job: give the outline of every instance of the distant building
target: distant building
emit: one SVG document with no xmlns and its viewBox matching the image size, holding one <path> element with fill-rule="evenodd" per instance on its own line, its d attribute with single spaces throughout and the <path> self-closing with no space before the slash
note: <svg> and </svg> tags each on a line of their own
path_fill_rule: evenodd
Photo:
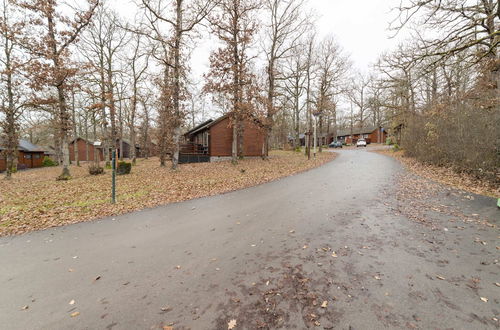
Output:
<svg viewBox="0 0 500 330">
<path fill-rule="evenodd" d="M 387 136 L 387 132 L 384 128 L 380 127 L 365 127 L 363 128 L 353 128 L 351 133 L 351 129 L 339 130 L 336 137 L 338 141 L 341 141 L 346 144 L 352 144 L 356 143 L 360 139 L 365 139 L 369 143 L 385 143 Z"/>
<path fill-rule="evenodd" d="M 34 168 L 41 167 L 43 163 L 44 153 L 44 149 L 26 140 L 20 139 L 18 142 L 18 150 L 17 169 L 20 170 L 28 168 Z M 5 145 L 4 147 L 0 141 L 0 172 L 5 171 L 6 169 L 6 161 L 5 156 L 2 151 L 5 150 Z"/>
</svg>

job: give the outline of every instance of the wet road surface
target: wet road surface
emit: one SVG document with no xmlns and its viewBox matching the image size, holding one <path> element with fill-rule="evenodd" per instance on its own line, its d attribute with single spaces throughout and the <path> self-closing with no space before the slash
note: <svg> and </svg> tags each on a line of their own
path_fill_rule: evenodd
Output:
<svg viewBox="0 0 500 330">
<path fill-rule="evenodd" d="M 236 329 L 312 329 L 499 329 L 500 305 L 499 225 L 500 214 L 493 199 L 472 195 L 430 183 L 406 173 L 398 162 L 389 157 L 364 150 L 342 150 L 334 161 L 314 170 L 263 185 L 218 196 L 204 198 L 95 221 L 0 239 L 0 329 L 159 329 L 171 325 L 175 329 L 227 329 L 229 321 L 236 320 Z"/>
</svg>

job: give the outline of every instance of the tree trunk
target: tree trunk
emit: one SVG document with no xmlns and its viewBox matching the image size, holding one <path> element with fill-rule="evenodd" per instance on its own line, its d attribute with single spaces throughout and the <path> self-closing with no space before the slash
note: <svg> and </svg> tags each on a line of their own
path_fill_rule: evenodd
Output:
<svg viewBox="0 0 500 330">
<path fill-rule="evenodd" d="M 73 142 L 74 150 L 74 158 L 77 166 L 80 166 L 79 153 L 77 140 L 78 138 L 77 126 L 76 119 L 75 98 L 74 91 L 72 91 L 72 109 L 73 129 L 73 134 L 74 144 Z"/>
<path fill-rule="evenodd" d="M 69 128 L 69 116 L 66 109 L 66 104 L 63 86 L 61 83 L 57 88 L 58 92 L 59 113 L 60 125 L 60 138 L 62 154 L 63 169 L 61 174 L 58 178 L 58 180 L 67 180 L 71 178 L 69 167 L 70 166 L 69 143 L 68 144 Z"/>
<path fill-rule="evenodd" d="M 7 86 L 8 106 L 6 113 L 5 120 L 4 132 L 6 136 L 6 150 L 4 151 L 6 160 L 6 170 L 5 179 L 10 180 L 13 172 L 17 170 L 17 162 L 16 164 L 17 157 L 18 141 L 17 134 L 16 111 L 14 101 L 11 64 L 11 51 L 9 39 L 5 36 L 5 60 L 6 70 L 5 70 Z"/>
<path fill-rule="evenodd" d="M 178 168 L 181 128 L 180 97 L 180 93 L 181 57 L 181 52 L 180 52 L 182 33 L 182 0 L 177 0 L 176 5 L 176 22 L 175 29 L 174 52 L 174 89 L 173 94 L 174 116 L 173 145 L 172 160 L 172 169 L 175 170 Z"/>
<path fill-rule="evenodd" d="M 232 162 L 233 164 L 237 164 L 237 150 L 238 146 L 237 142 L 238 136 L 238 125 L 236 121 L 237 120 L 234 120 L 232 126 Z"/>
</svg>

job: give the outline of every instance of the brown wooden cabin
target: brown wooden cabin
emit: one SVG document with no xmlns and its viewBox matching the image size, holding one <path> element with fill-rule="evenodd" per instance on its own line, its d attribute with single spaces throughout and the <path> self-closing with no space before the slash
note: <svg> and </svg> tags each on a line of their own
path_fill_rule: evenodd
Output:
<svg viewBox="0 0 500 330">
<path fill-rule="evenodd" d="M 79 137 L 70 142 L 69 146 L 70 154 L 70 160 L 75 162 L 75 155 L 74 150 L 75 140 L 78 146 L 78 155 L 79 161 L 94 161 L 94 148 L 97 148 L 97 154 L 99 155 L 100 161 L 104 161 L 104 150 L 103 146 L 94 146 L 94 142 L 85 139 L 81 137 Z M 123 158 L 131 158 L 131 142 L 127 139 L 122 139 L 122 144 L 118 138 L 116 142 L 117 157 L 119 157 L 121 148 L 123 153 Z M 138 144 L 136 144 L 136 157 L 139 158 L 143 157 L 142 151 Z M 150 149 L 150 153 L 149 156 L 153 154 Z M 111 156 L 111 149 L 110 154 Z"/>
<path fill-rule="evenodd" d="M 70 142 L 69 145 L 70 161 L 75 162 L 75 151 L 74 153 L 75 144 L 76 142 L 78 149 L 78 161 L 95 161 L 95 152 L 97 148 L 97 154 L 100 161 L 103 161 L 104 159 L 103 149 L 102 146 L 94 146 L 94 142 L 80 137 L 78 137 Z"/>
<path fill-rule="evenodd" d="M 184 134 L 185 143 L 181 145 L 179 160 L 180 163 L 202 162 L 207 162 L 228 159 L 232 154 L 233 129 L 229 113 L 215 120 L 209 120 L 195 127 Z M 248 119 L 244 121 L 243 146 L 243 155 L 246 157 L 253 157 L 262 156 L 262 149 L 265 137 L 263 129 L 257 120 Z"/>
<path fill-rule="evenodd" d="M 35 168 L 42 167 L 43 163 L 44 154 L 44 150 L 39 146 L 35 145 L 30 142 L 26 140 L 20 139 L 18 143 L 18 158 L 17 169 L 20 170 L 30 168 Z M 0 145 L 0 172 L 5 171 L 6 169 L 6 161 L 5 156 L 2 152 L 5 148 Z"/>
<path fill-rule="evenodd" d="M 342 142 L 345 144 L 355 144 L 359 139 L 364 138 L 368 144 L 373 143 L 385 143 L 387 138 L 387 132 L 384 128 L 380 127 L 367 127 L 363 128 L 352 128 L 352 136 L 350 129 L 343 130 L 339 130 L 337 134 L 337 140 Z"/>
</svg>

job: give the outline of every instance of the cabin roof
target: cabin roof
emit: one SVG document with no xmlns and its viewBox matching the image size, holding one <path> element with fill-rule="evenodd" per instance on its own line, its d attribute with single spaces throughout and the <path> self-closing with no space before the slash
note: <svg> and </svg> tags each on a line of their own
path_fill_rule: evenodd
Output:
<svg viewBox="0 0 500 330">
<path fill-rule="evenodd" d="M 353 128 L 352 130 L 352 134 L 354 135 L 363 134 L 367 134 L 371 133 L 378 128 L 375 126 L 369 126 L 367 127 L 357 128 Z M 349 129 L 345 129 L 343 130 L 339 130 L 337 134 L 338 137 L 343 136 L 347 136 L 351 135 L 351 130 Z"/>
<path fill-rule="evenodd" d="M 26 152 L 44 152 L 45 150 L 43 148 L 28 141 L 23 139 L 19 139 L 18 142 L 18 150 Z M 0 150 L 6 149 L 4 143 L 0 142 Z"/>
</svg>

